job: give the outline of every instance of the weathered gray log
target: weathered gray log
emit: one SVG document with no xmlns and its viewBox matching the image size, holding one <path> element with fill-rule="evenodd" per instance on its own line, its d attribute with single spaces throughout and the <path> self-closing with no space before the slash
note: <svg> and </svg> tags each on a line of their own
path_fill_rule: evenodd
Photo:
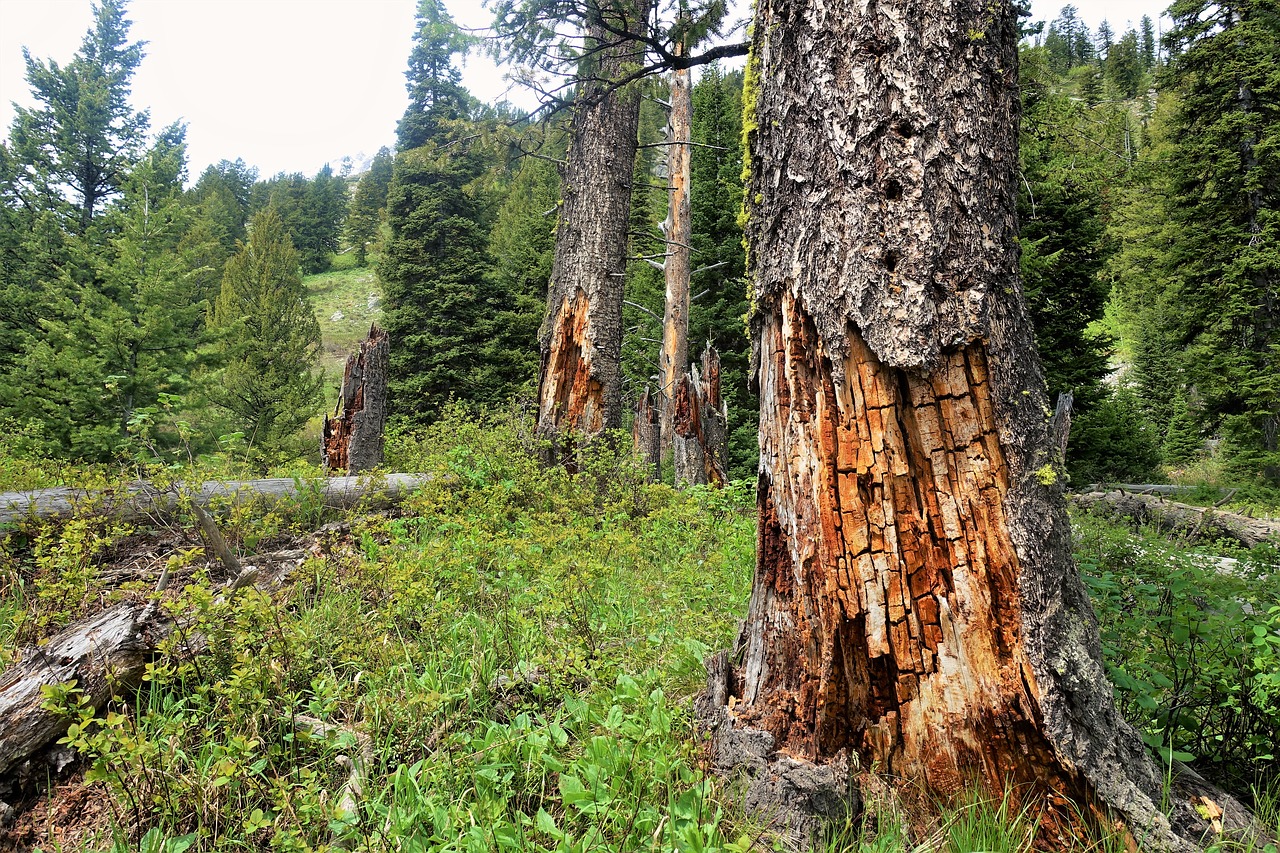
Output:
<svg viewBox="0 0 1280 853">
<path fill-rule="evenodd" d="M 1119 490 L 1068 496 L 1069 501 L 1078 507 L 1125 517 L 1138 523 L 1151 524 L 1172 534 L 1192 539 L 1230 539 L 1250 548 L 1269 541 L 1280 545 L 1280 521 L 1252 518 L 1238 514 L 1166 500 L 1154 495 L 1134 494 Z"/>
<path fill-rule="evenodd" d="M 98 711 L 113 697 L 138 687 L 148 664 L 177 629 L 189 627 L 173 621 L 160 609 L 145 602 L 122 602 L 67 628 L 42 647 L 24 649 L 19 660 L 0 673 L 0 778 L 64 733 L 70 720 L 63 714 L 46 708 L 43 689 L 74 682 L 85 702 Z M 306 551 L 292 550 L 245 559 L 245 569 L 224 587 L 224 596 L 250 584 L 267 591 L 278 588 L 306 556 Z M 206 647 L 200 636 L 188 638 L 186 653 L 197 654 Z"/>
<path fill-rule="evenodd" d="M 386 332 L 373 323 L 366 340 L 360 343 L 359 350 L 348 357 L 335 417 L 331 420 L 327 415 L 323 424 L 321 446 L 322 463 L 328 471 L 343 471 L 353 474 L 374 469 L 383 462 L 384 428 L 386 419 L 389 355 L 389 339 Z"/>
<path fill-rule="evenodd" d="M 64 487 L 23 492 L 0 493 L 0 526 L 35 520 L 82 515 L 108 515 L 128 521 L 170 518 L 177 511 L 185 495 L 195 504 L 207 509 L 215 505 L 240 505 L 256 500 L 280 502 L 306 496 L 321 503 L 325 508 L 347 509 L 367 500 L 371 509 L 395 505 L 431 478 L 421 474 L 389 474 L 378 478 L 350 476 L 311 480 L 284 478 L 223 482 L 208 482 L 195 486 L 189 483 L 178 489 L 158 489 L 148 483 L 134 483 L 123 489 L 94 490 Z"/>
</svg>

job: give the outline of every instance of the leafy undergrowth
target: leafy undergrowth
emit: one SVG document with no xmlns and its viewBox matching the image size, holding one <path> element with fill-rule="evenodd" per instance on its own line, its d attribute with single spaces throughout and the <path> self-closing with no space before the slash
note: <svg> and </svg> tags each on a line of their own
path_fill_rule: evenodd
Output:
<svg viewBox="0 0 1280 853">
<path fill-rule="evenodd" d="M 681 493 L 646 483 L 630 462 L 601 448 L 584 454 L 578 476 L 542 470 L 519 418 L 473 419 L 454 413 L 429 431 L 389 437 L 390 467 L 432 473 L 436 478 L 395 515 L 357 517 L 324 553 L 305 562 L 287 593 L 272 600 L 250 590 L 222 602 L 204 579 L 190 541 L 176 543 L 168 560 L 188 568 L 183 599 L 211 647 L 203 657 L 165 656 L 154 664 L 142 691 L 98 715 L 81 710 L 74 684 L 50 692 L 49 700 L 76 721 L 65 740 L 86 758 L 85 777 L 107 806 L 102 825 L 73 849 L 162 852 L 250 849 L 410 851 L 747 850 L 762 834 L 738 813 L 722 782 L 707 773 L 691 717 L 691 695 L 703 686 L 705 653 L 730 645 L 748 598 L 754 553 L 754 500 L 749 485 Z M 1090 518 L 1078 519 L 1078 554 L 1097 605 L 1109 664 L 1124 708 L 1166 759 L 1195 757 L 1196 765 L 1275 805 L 1279 627 L 1273 552 L 1249 555 L 1236 575 Z M 3 556 L 26 580 L 24 599 L 0 589 L 0 605 L 24 613 L 22 643 L 82 612 L 94 597 L 105 601 L 103 554 L 126 547 L 133 533 L 99 523 L 39 532 L 26 544 L 8 542 Z M 966 798 L 947 806 L 923 833 L 920 818 L 881 806 L 837 829 L 827 849 L 843 851 L 1030 850 L 1038 827 L 1005 803 Z M 329 521 L 318 503 L 304 499 L 290 509 L 226 508 L 219 523 L 244 555 Z M 1081 842 L 1079 850 L 1118 850 L 1118 840 Z M 348 799 L 353 767 L 360 789 Z"/>
</svg>

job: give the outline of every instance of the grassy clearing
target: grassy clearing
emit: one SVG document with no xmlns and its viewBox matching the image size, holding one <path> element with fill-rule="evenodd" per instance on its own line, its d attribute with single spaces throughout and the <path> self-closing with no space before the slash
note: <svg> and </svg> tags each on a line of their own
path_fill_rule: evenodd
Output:
<svg viewBox="0 0 1280 853">
<path fill-rule="evenodd" d="M 372 266 L 360 268 L 354 266 L 354 256 L 345 255 L 335 258 L 334 270 L 306 277 L 304 283 L 321 327 L 323 346 L 320 364 L 326 375 L 326 406 L 331 409 L 337 398 L 337 389 L 347 357 L 367 335 L 371 323 L 380 318 L 381 286 Z"/>
<path fill-rule="evenodd" d="M 143 691 L 96 716 L 79 710 L 73 686 L 49 696 L 77 721 L 66 740 L 88 758 L 87 780 L 110 807 L 110 821 L 78 849 L 169 852 L 242 849 L 411 851 L 588 850 L 746 850 L 759 835 L 720 781 L 707 773 L 690 717 L 692 694 L 703 685 L 702 656 L 730 644 L 747 601 L 754 557 L 754 499 L 749 485 L 682 493 L 644 483 L 628 461 L 600 452 L 573 478 L 539 469 L 526 443 L 527 424 L 502 417 L 478 421 L 455 414 L 423 433 L 389 437 L 390 466 L 437 475 L 397 516 L 361 518 L 304 566 L 289 594 L 272 601 L 253 592 L 219 603 L 196 565 L 185 593 L 212 648 L 204 657 L 157 660 Z M 1262 553 L 1248 579 L 1223 578 L 1154 540 L 1079 518 L 1079 557 L 1099 609 L 1108 659 L 1127 713 L 1171 759 L 1194 751 L 1198 764 L 1257 788 L 1275 818 L 1275 708 L 1279 611 L 1263 606 L 1277 594 Z M 128 531 L 75 525 L 4 542 L 0 614 L 19 614 L 24 643 L 110 593 L 96 568 Z M 832 851 L 1025 851 L 1039 828 L 1008 804 L 967 797 L 945 806 L 931 823 L 888 802 L 832 831 Z M 312 531 L 325 520 L 322 509 L 306 503 L 267 514 L 243 507 L 220 518 L 226 533 L 247 554 L 291 531 Z M 368 738 L 372 749 L 358 809 L 344 807 L 340 795 L 359 738 Z M 1112 849 L 1106 841 L 1079 843 L 1080 851 Z M 0 639 L 0 649 L 16 646 L 12 632 Z"/>
</svg>

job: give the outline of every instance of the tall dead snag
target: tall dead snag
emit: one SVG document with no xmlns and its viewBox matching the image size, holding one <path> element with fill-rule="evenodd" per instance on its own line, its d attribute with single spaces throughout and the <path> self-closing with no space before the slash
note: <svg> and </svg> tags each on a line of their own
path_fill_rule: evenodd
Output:
<svg viewBox="0 0 1280 853">
<path fill-rule="evenodd" d="M 1181 846 L 1159 808 L 1161 779 L 1141 742 L 1117 712 L 1102 663 L 1096 620 L 1072 559 L 1055 448 L 1049 443 L 1045 386 L 1018 281 L 1015 205 L 1018 101 L 1015 12 L 1009 2 L 908 0 L 758 0 L 750 69 L 748 235 L 754 288 L 753 328 L 761 402 L 758 552 L 752 596 L 717 735 L 721 757 L 748 732 L 773 760 L 776 791 L 793 783 L 795 758 L 836 772 L 853 764 L 919 784 L 934 795 L 950 795 L 975 782 L 998 797 L 1007 789 L 1041 818 L 1040 844 L 1063 846 L 1114 816 L 1149 848 Z"/>
<path fill-rule="evenodd" d="M 659 359 L 662 393 L 663 451 L 672 446 L 676 395 L 689 367 L 688 339 L 691 268 L 690 260 L 691 216 L 690 210 L 692 97 L 689 68 L 673 70 L 671 79 L 667 174 L 669 201 L 667 218 L 660 225 L 666 244 L 662 266 L 664 275 L 665 292 L 662 346 Z M 676 43 L 674 52 L 678 56 L 683 54 L 682 44 Z M 682 473 L 677 470 L 677 482 Z"/>
<path fill-rule="evenodd" d="M 322 434 L 322 459 L 326 471 L 345 471 L 352 474 L 373 469 L 382 463 L 387 397 L 387 378 L 389 358 L 389 342 L 387 333 L 373 324 L 366 340 L 361 342 L 358 352 L 348 357 L 334 419 L 325 416 Z"/>
<path fill-rule="evenodd" d="M 566 462 L 571 441 L 585 441 L 621 424 L 620 364 L 624 273 L 628 236 L 628 220 L 639 117 L 639 89 L 634 86 L 613 89 L 609 82 L 620 77 L 638 49 L 626 40 L 612 40 L 601 23 L 588 26 L 580 87 L 572 119 L 569 150 L 561 170 L 563 200 L 558 221 L 547 312 L 539 337 L 541 357 L 537 435 L 550 441 L 548 463 Z M 602 5 L 601 13 L 625 18 L 631 4 L 620 0 Z"/>
<path fill-rule="evenodd" d="M 720 391 L 720 369 L 718 352 L 708 344 L 702 356 L 702 372 L 694 368 L 678 382 L 672 405 L 672 446 L 675 484 L 710 484 L 722 486 L 726 479 L 727 433 L 727 408 Z"/>
</svg>

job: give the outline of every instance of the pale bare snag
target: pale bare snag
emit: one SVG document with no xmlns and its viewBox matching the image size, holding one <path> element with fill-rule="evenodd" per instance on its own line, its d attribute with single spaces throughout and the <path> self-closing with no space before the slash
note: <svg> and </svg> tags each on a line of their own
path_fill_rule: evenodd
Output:
<svg viewBox="0 0 1280 853">
<path fill-rule="evenodd" d="M 691 162 L 690 149 L 692 114 L 692 99 L 689 69 L 677 69 L 672 71 L 667 159 L 668 213 L 661 226 L 665 242 L 663 266 L 665 289 L 662 346 L 659 360 L 662 401 L 662 425 L 664 453 L 673 447 L 676 398 L 689 369 L 688 334 L 690 303 L 691 210 L 690 206 Z M 677 470 L 677 482 L 681 480 L 685 472 Z M 677 56 L 682 52 L 682 45 L 676 45 Z"/>
<path fill-rule="evenodd" d="M 1042 846 L 1064 847 L 1118 817 L 1146 847 L 1186 848 L 1159 809 L 1161 779 L 1135 732 L 1119 716 L 1103 669 L 1096 622 L 1071 556 L 1056 447 L 1050 441 L 1045 389 L 1018 281 L 1015 209 L 1017 95 L 1015 14 L 1008 3 L 889 0 L 870 6 L 849 0 L 760 0 L 754 32 L 747 232 L 752 262 L 754 348 L 761 401 L 757 570 L 736 664 L 710 692 L 726 701 L 710 713 L 719 763 L 753 731 L 749 762 L 758 778 L 782 779 L 774 788 L 793 790 L 798 758 L 829 769 L 870 768 L 946 797 L 974 784 L 1037 812 Z"/>
<path fill-rule="evenodd" d="M 334 418 L 325 417 L 322 432 L 322 461 L 326 471 L 354 474 L 373 469 L 382 463 L 387 399 L 387 381 L 389 358 L 389 339 L 387 333 L 373 324 L 366 339 L 360 343 L 358 351 L 349 356 L 346 364 L 338 403 Z"/>
</svg>

